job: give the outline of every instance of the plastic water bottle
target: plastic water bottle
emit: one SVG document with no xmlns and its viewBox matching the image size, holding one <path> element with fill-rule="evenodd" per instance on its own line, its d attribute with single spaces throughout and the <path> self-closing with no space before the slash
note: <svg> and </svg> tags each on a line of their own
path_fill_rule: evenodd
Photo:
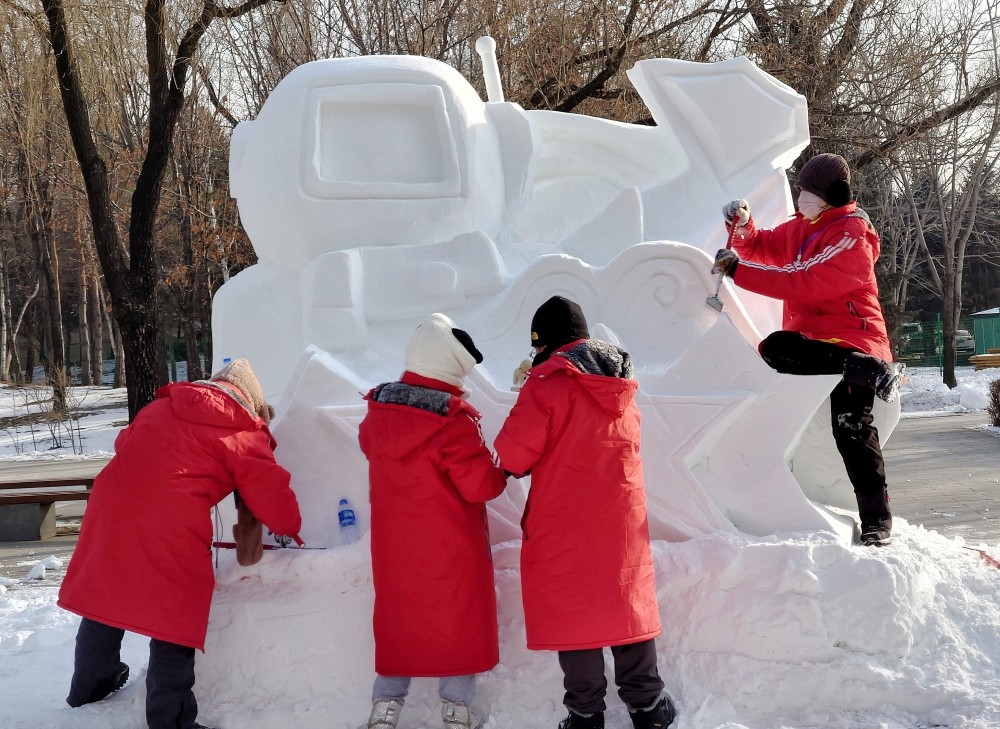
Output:
<svg viewBox="0 0 1000 729">
<path fill-rule="evenodd" d="M 349 502 L 345 497 L 339 500 L 339 506 L 338 515 L 342 544 L 350 544 L 356 542 L 360 537 L 355 513 Z"/>
</svg>

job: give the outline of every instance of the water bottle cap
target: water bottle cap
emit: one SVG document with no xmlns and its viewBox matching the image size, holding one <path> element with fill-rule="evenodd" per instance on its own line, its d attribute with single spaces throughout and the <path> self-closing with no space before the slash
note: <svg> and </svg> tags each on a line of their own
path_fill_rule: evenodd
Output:
<svg viewBox="0 0 1000 729">
<path fill-rule="evenodd" d="M 225 364 L 229 364 L 231 362 L 231 358 L 227 357 L 226 356 L 223 360 L 224 365 Z"/>
<path fill-rule="evenodd" d="M 346 505 L 348 504 L 348 500 L 346 498 L 342 498 L 341 500 L 340 498 L 339 505 L 342 506 Z"/>
</svg>

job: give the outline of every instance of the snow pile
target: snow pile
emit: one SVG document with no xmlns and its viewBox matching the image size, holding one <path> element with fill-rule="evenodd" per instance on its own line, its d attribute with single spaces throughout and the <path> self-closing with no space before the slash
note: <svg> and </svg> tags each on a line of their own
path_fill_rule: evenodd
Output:
<svg viewBox="0 0 1000 729">
<path fill-rule="evenodd" d="M 746 729 L 950 726 L 983 728 L 1000 726 L 1000 674 L 990 658 L 1000 654 L 1000 610 L 996 603 L 1000 574 L 960 543 L 900 521 L 897 539 L 888 549 L 847 548 L 831 534 L 791 534 L 761 539 L 719 532 L 680 543 L 653 541 L 664 634 L 657 641 L 662 674 L 684 717 L 678 727 Z M 205 717 L 225 727 L 318 727 L 353 729 L 367 717 L 372 670 L 371 612 L 372 592 L 366 544 L 326 551 L 269 553 L 259 566 L 246 571 L 229 558 L 221 569 L 219 593 L 213 608 L 210 644 L 198 670 Z M 561 675 L 554 654 L 526 651 L 517 567 L 519 542 L 509 542 L 495 547 L 500 618 L 501 666 L 483 677 L 476 702 L 490 717 L 489 727 L 553 727 L 563 715 Z M 432 725 L 436 708 L 436 681 L 416 680 L 401 725 L 407 729 Z M 622 705 L 611 693 L 607 726 L 623 728 L 630 725 Z M 260 642 L 232 644 L 227 635 L 245 634 L 257 625 Z"/>
<path fill-rule="evenodd" d="M 955 389 L 948 388 L 942 381 L 941 370 L 929 367 L 908 369 L 904 382 L 900 390 L 901 417 L 962 412 L 972 412 L 984 410 L 988 407 L 991 384 L 1000 378 L 1000 369 L 990 369 L 975 371 L 972 366 L 955 368 L 958 385 Z"/>
</svg>

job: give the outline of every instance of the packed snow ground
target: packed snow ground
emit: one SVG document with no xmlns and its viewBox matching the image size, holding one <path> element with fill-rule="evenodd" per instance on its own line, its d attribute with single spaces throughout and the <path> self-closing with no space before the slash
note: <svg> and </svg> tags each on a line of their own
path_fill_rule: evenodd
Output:
<svg viewBox="0 0 1000 729">
<path fill-rule="evenodd" d="M 782 534 L 764 538 L 714 533 L 681 543 L 653 542 L 664 634 L 657 640 L 661 672 L 680 711 L 676 729 L 996 729 L 1000 722 L 1000 574 L 964 546 L 975 546 L 1000 557 L 1000 544 L 968 545 L 898 519 L 893 545 L 882 549 L 851 547 L 826 534 Z M 370 630 L 355 629 L 370 620 L 371 584 L 366 538 L 357 544 L 324 552 L 270 553 L 254 568 L 238 568 L 231 554 L 220 555 L 214 618 L 232 622 L 211 625 L 207 654 L 198 656 L 199 721 L 221 729 L 321 728 L 354 729 L 367 718 L 372 671 Z M 133 669 L 124 689 L 99 704 L 72 710 L 64 702 L 71 671 L 77 617 L 55 607 L 63 565 L 40 545 L 36 561 L 47 568 L 43 580 L 0 579 L 0 727 L 15 729 L 139 729 L 145 726 L 143 711 L 147 638 L 127 634 L 122 657 Z M 492 729 L 552 729 L 563 715 L 561 677 L 554 654 L 525 650 L 517 565 L 519 543 L 510 541 L 494 548 L 500 617 L 501 665 L 482 677 L 476 703 Z M 54 443 L 48 429 L 8 420 L 27 411 L 22 390 L 0 390 L 0 459 L 100 457 L 112 452 L 114 436 L 126 421 L 123 391 L 75 388 L 73 394 L 83 402 L 73 438 Z M 904 418 L 980 411 L 987 406 L 990 383 L 1000 372 L 961 370 L 959 389 L 944 388 L 937 370 L 912 370 L 901 394 Z M 261 595 L 280 594 L 287 624 L 267 627 L 260 642 L 233 647 L 212 638 L 262 618 L 251 607 Z M 400 728 L 439 727 L 433 681 L 415 679 Z M 267 642 L 304 631 L 329 631 L 340 638 L 343 653 L 292 654 Z M 631 726 L 611 686 L 607 719 L 609 729 Z"/>
</svg>

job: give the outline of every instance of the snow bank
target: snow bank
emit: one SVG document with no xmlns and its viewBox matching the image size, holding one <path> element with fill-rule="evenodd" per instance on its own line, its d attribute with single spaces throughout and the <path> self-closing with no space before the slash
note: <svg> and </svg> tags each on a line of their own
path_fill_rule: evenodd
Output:
<svg viewBox="0 0 1000 729">
<path fill-rule="evenodd" d="M 848 547 L 830 533 L 790 534 L 759 538 L 719 531 L 680 543 L 655 540 L 653 546 L 664 633 L 657 641 L 661 673 L 683 713 L 679 729 L 746 729 L 950 726 L 983 728 L 1000 726 L 1000 675 L 992 660 L 1000 647 L 1000 610 L 996 603 L 1000 574 L 961 543 L 899 521 L 892 546 L 881 549 Z M 230 553 L 223 554 L 206 655 L 199 656 L 197 689 L 205 718 L 226 727 L 325 729 L 353 729 L 368 716 L 373 668 L 371 626 L 372 587 L 368 546 L 366 541 L 331 550 L 271 552 L 254 568 L 239 568 Z M 554 653 L 526 651 L 518 571 L 519 542 L 495 546 L 502 664 L 482 678 L 477 701 L 493 729 L 551 727 L 563 716 L 561 675 Z M 437 711 L 436 682 L 417 679 L 400 727 L 413 729 L 433 722 Z M 611 689 L 607 726 L 625 728 L 630 722 Z"/>
</svg>

